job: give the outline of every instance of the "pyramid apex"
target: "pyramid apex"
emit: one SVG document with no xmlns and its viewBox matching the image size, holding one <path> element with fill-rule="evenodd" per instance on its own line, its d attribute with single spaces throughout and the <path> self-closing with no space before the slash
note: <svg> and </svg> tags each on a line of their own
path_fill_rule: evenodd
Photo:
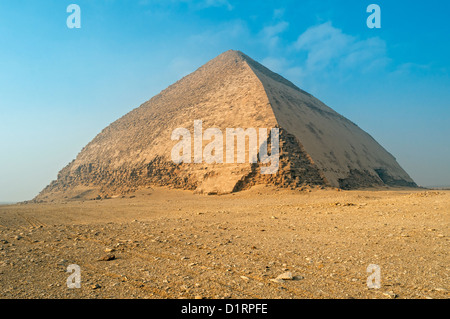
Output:
<svg viewBox="0 0 450 319">
<path fill-rule="evenodd" d="M 247 60 L 252 59 L 242 52 L 242 51 L 231 49 L 222 53 L 215 58 L 216 59 L 232 59 Z"/>
</svg>

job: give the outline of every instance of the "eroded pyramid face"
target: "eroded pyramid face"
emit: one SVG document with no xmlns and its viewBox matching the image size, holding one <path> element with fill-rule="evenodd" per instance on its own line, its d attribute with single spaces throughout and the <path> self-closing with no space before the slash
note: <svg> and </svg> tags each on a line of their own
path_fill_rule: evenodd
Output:
<svg viewBox="0 0 450 319">
<path fill-rule="evenodd" d="M 95 189 L 107 197 L 153 185 L 164 185 L 207 193 L 227 193 L 248 188 L 256 184 L 271 184 L 281 187 L 300 187 L 304 185 L 320 185 L 349 189 L 373 186 L 417 186 L 392 156 L 369 135 L 353 123 L 287 80 L 269 70 L 239 51 L 227 51 L 169 87 L 145 103 L 108 126 L 89 143 L 70 164 L 58 173 L 58 178 L 38 195 L 37 200 L 42 200 L 63 195 L 70 198 Z M 251 160 L 254 156 L 251 133 L 244 137 L 245 146 L 243 160 L 238 160 L 239 150 L 235 152 L 234 161 L 227 160 L 227 129 L 241 129 L 247 132 L 256 131 L 256 160 Z M 177 140 L 172 137 L 177 128 L 189 133 L 190 161 L 174 161 L 173 150 L 183 137 L 180 133 Z M 269 174 L 264 174 L 264 168 L 274 163 L 261 161 L 261 145 L 266 146 L 268 156 L 273 152 L 274 140 L 278 142 L 277 169 Z M 194 123 L 202 123 L 202 128 L 196 144 Z M 279 133 L 277 141 L 272 138 L 275 127 Z M 205 151 L 217 160 L 213 162 L 204 155 Z M 215 133 L 222 132 L 222 140 L 217 141 Z M 266 137 L 259 135 L 260 129 L 266 129 Z M 221 142 L 225 151 L 218 154 Z M 216 149 L 210 147 L 215 139 Z M 236 148 L 239 141 L 236 136 Z"/>
</svg>

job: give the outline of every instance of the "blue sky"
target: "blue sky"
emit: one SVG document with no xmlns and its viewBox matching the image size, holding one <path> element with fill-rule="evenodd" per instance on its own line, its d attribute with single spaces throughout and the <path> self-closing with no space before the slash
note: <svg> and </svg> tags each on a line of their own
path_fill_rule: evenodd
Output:
<svg viewBox="0 0 450 319">
<path fill-rule="evenodd" d="M 97 0 L 71 1 L 55 0 L 0 0 L 0 202 L 31 199 L 56 176 L 58 171 L 71 161 L 88 142 L 106 126 L 222 52 L 231 49 L 240 50 L 290 80 L 357 124 L 369 133 L 393 155 L 417 183 L 425 186 L 450 184 L 450 23 L 448 19 L 450 2 L 438 0 L 418 1 L 346 0 L 245 1 L 223 0 Z M 81 29 L 70 29 L 66 27 L 67 7 L 72 2 L 81 7 Z M 381 6 L 381 29 L 368 29 L 366 8 L 371 2 Z"/>
</svg>

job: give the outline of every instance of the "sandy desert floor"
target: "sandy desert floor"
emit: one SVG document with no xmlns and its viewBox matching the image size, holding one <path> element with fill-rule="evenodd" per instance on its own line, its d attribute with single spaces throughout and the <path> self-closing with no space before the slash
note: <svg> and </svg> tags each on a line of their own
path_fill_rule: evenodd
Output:
<svg viewBox="0 0 450 319">
<path fill-rule="evenodd" d="M 450 298 L 449 256 L 450 191 L 402 190 L 349 191 L 326 190 L 292 191 L 258 186 L 248 191 L 222 196 L 195 195 L 188 191 L 159 188 L 141 190 L 124 198 L 63 202 L 59 203 L 0 206 L 0 298 L 311 298 Z M 69 289 L 66 284 L 69 274 L 65 270 L 72 263 L 81 267 L 81 289 Z M 381 289 L 367 288 L 367 268 L 372 263 L 381 267 Z M 298 280 L 274 281 L 277 275 L 290 271 Z M 116 258 L 108 261 L 99 260 L 109 254 Z"/>
</svg>

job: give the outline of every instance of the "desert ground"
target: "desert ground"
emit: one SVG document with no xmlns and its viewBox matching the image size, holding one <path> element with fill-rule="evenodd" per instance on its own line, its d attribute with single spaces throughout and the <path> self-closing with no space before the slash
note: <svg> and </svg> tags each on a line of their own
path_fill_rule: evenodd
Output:
<svg viewBox="0 0 450 319">
<path fill-rule="evenodd" d="M 233 298 L 450 298 L 449 256 L 450 191 L 415 189 L 344 191 L 329 189 L 280 190 L 265 186 L 256 186 L 249 190 L 221 196 L 198 195 L 188 191 L 163 188 L 147 188 L 119 198 L 96 200 L 71 200 L 49 203 L 0 206 L 0 298 L 204 298 L 208 299 Z M 367 285 L 367 267 L 371 264 L 379 265 L 381 270 L 381 289 L 370 289 Z M 68 289 L 66 282 L 70 274 L 66 271 L 69 264 L 78 264 L 81 270 L 81 289 Z M 289 271 L 295 280 L 274 280 L 280 275 Z"/>
</svg>

